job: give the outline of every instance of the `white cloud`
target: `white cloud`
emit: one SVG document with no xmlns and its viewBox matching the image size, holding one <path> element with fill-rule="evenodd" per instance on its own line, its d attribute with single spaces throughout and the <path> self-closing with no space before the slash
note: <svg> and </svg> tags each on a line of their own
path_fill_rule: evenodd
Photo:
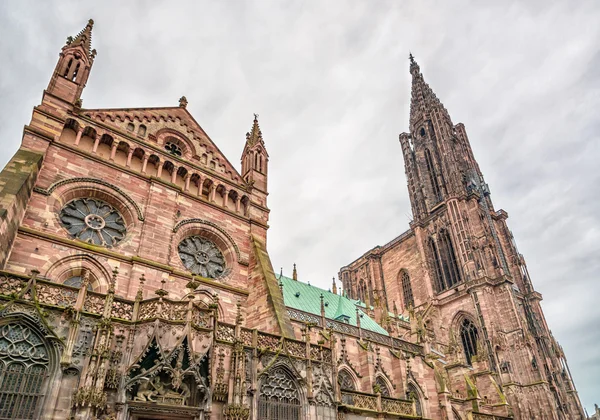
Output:
<svg viewBox="0 0 600 420">
<path fill-rule="evenodd" d="M 583 401 L 590 408 L 599 391 L 600 362 L 598 328 L 600 312 L 597 308 L 600 230 L 598 188 L 600 81 L 600 9 L 596 1 L 518 2 L 433 1 L 399 2 L 326 1 L 286 2 L 264 0 L 216 2 L 0 2 L 0 54 L 3 64 L 0 68 L 0 166 L 18 149 L 23 125 L 30 121 L 31 107 L 39 102 L 66 36 L 75 34 L 91 16 L 96 20 L 93 40 L 98 56 L 83 97 L 85 107 L 125 107 L 175 105 L 182 94 L 188 96 L 190 111 L 233 163 L 237 164 L 253 113 L 257 111 L 271 159 L 269 204 L 272 210 L 269 248 L 276 270 L 282 265 L 287 273 L 297 261 L 301 278 L 327 288 L 338 269 L 377 244 L 383 244 L 408 228 L 409 206 L 398 134 L 407 130 L 410 81 L 407 58 L 409 49 L 415 54 L 428 81 L 449 110 L 455 122 L 464 122 L 497 208 L 507 209 L 519 248 L 525 254 L 536 288 L 545 295 L 545 312 L 554 333 L 565 349 Z"/>
</svg>

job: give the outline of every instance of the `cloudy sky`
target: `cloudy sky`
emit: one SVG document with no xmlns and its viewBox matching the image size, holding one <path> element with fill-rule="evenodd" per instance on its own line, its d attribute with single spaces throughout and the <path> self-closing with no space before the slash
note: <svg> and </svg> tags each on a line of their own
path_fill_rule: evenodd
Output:
<svg viewBox="0 0 600 420">
<path fill-rule="evenodd" d="M 408 129 L 410 76 L 407 57 L 410 49 L 416 57 L 427 80 L 448 109 L 455 123 L 464 122 L 496 207 L 506 210 L 520 250 L 524 254 L 535 286 L 544 296 L 543 306 L 550 326 L 566 352 L 581 397 L 588 411 L 600 400 L 600 308 L 598 297 L 600 261 L 600 149 L 600 4 L 596 1 L 366 1 L 280 1 L 168 2 L 134 1 L 72 2 L 0 1 L 0 166 L 4 165 L 19 146 L 23 125 L 30 121 L 32 106 L 39 103 L 66 37 L 77 33 L 91 16 L 96 21 L 92 43 L 99 53 L 83 96 L 87 108 L 174 106 L 181 95 L 187 95 L 191 112 L 236 167 L 254 112 L 258 113 L 269 155 L 271 226 L 268 246 L 276 272 L 281 266 L 289 276 L 296 261 L 301 279 L 327 288 L 338 269 L 374 246 L 383 244 L 407 229 L 411 217 L 398 134 Z"/>
</svg>

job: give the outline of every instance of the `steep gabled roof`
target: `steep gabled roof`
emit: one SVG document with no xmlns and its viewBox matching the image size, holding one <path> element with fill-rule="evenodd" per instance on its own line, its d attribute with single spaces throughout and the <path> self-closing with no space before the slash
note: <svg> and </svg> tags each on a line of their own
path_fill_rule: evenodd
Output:
<svg viewBox="0 0 600 420">
<path fill-rule="evenodd" d="M 358 302 L 317 287 L 298 281 L 289 278 L 282 275 L 277 278 L 282 284 L 284 300 L 285 305 L 291 308 L 307 312 L 321 317 L 321 305 L 320 296 L 323 295 L 325 305 L 325 317 L 329 319 L 341 321 L 340 317 L 345 317 L 348 321 L 349 325 L 356 326 L 356 310 Z M 361 314 L 361 328 L 375 332 L 384 335 L 389 335 L 387 331 L 378 324 L 364 312 L 359 309 L 359 314 Z"/>
<path fill-rule="evenodd" d="M 232 172 L 238 180 L 242 179 L 238 171 L 208 135 L 184 105 L 170 107 L 123 108 L 87 109 L 82 109 L 80 113 L 95 120 L 99 120 L 105 123 L 108 121 L 119 129 L 119 123 L 138 121 L 147 125 L 148 134 L 152 134 L 158 130 L 153 130 L 152 123 L 158 123 L 171 122 L 177 125 L 177 131 L 188 138 L 194 145 L 204 147 L 223 162 L 226 168 L 226 172 Z"/>
</svg>

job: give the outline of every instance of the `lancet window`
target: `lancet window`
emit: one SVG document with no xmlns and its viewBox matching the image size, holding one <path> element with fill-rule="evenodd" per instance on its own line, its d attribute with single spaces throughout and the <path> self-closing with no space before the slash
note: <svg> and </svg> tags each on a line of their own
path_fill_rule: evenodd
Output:
<svg viewBox="0 0 600 420">
<path fill-rule="evenodd" d="M 345 370 L 341 370 L 338 374 L 338 384 L 341 390 L 348 390 L 352 391 L 356 390 L 356 387 L 354 381 L 349 373 Z"/>
<path fill-rule="evenodd" d="M 266 375 L 260 387 L 258 414 L 258 420 L 296 420 L 301 418 L 301 410 L 300 395 L 298 390 L 294 381 L 285 369 L 281 368 L 276 368 Z"/>
<path fill-rule="evenodd" d="M 468 319 L 464 319 L 461 324 L 460 334 L 465 356 L 467 364 L 471 365 L 473 356 L 477 356 L 478 331 L 473 322 Z"/>
<path fill-rule="evenodd" d="M 439 231 L 437 243 L 432 237 L 428 241 L 428 249 L 432 260 L 434 284 L 437 291 L 441 292 L 461 282 L 460 273 L 453 245 L 448 230 Z"/>
<path fill-rule="evenodd" d="M 428 243 L 428 248 L 431 259 L 433 266 L 433 277 L 435 288 L 438 292 L 445 290 L 444 280 L 442 272 L 440 258 L 437 246 L 433 238 L 429 238 Z"/>
<path fill-rule="evenodd" d="M 417 389 L 414 384 L 410 383 L 408 386 L 407 391 L 407 398 L 415 402 L 416 413 L 419 417 L 423 415 L 422 404 Z"/>
<path fill-rule="evenodd" d="M 404 269 L 401 273 L 401 284 L 403 293 L 405 308 L 414 307 L 414 300 L 412 288 L 409 275 Z"/>
<path fill-rule="evenodd" d="M 442 265 L 446 286 L 446 288 L 449 288 L 460 282 L 460 276 L 456 256 L 449 232 L 446 229 L 439 232 L 439 239 L 438 239 L 440 255 L 442 260 Z"/>
<path fill-rule="evenodd" d="M 389 388 L 387 384 L 384 379 L 380 376 L 378 376 L 375 381 L 374 387 L 374 391 L 379 393 L 384 397 L 391 397 L 391 393 Z"/>
<path fill-rule="evenodd" d="M 431 183 L 432 192 L 435 204 L 442 200 L 442 194 L 435 171 L 435 166 L 434 166 L 430 151 L 427 149 L 425 149 L 425 159 L 428 173 Z"/>
</svg>

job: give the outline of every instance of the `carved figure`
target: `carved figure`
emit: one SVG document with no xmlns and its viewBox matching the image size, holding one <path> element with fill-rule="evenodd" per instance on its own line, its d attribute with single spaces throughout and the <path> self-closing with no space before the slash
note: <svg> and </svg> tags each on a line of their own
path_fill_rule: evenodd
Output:
<svg viewBox="0 0 600 420">
<path fill-rule="evenodd" d="M 154 386 L 151 382 L 149 378 L 142 378 L 137 392 L 132 401 L 148 401 L 155 402 L 154 396 L 157 394 L 155 390 L 149 389 L 150 385 Z"/>
</svg>

